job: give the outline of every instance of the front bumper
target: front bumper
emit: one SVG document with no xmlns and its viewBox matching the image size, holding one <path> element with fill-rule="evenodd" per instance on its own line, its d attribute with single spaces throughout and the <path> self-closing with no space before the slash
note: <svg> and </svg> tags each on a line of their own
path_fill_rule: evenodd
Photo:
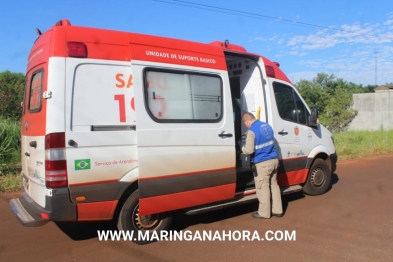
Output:
<svg viewBox="0 0 393 262">
<path fill-rule="evenodd" d="M 336 170 L 337 166 L 338 157 L 336 153 L 334 153 L 330 155 L 331 165 L 331 171 L 333 174 Z"/>
</svg>

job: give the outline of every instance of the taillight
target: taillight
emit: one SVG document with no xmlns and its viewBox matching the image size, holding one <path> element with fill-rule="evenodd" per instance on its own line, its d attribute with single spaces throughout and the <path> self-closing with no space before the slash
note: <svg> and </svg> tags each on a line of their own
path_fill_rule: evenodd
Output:
<svg viewBox="0 0 393 262">
<path fill-rule="evenodd" d="M 271 66 L 266 65 L 265 68 L 267 76 L 275 78 L 275 71 L 273 67 Z"/>
<path fill-rule="evenodd" d="M 85 58 L 87 57 L 87 49 L 86 45 L 82 42 L 67 42 L 67 52 L 70 57 Z"/>
<path fill-rule="evenodd" d="M 45 136 L 45 179 L 47 188 L 52 188 L 67 187 L 68 183 L 67 168 L 66 156 L 65 143 L 65 133 L 52 133 Z"/>
<path fill-rule="evenodd" d="M 44 220 L 49 220 L 49 214 L 41 212 L 40 215 L 41 213 L 41 218 L 46 219 Z"/>
</svg>

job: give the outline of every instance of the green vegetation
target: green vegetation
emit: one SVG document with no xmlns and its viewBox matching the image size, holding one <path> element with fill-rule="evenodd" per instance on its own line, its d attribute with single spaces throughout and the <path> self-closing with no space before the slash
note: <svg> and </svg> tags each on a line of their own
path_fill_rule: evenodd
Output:
<svg viewBox="0 0 393 262">
<path fill-rule="evenodd" d="M 0 117 L 0 193 L 18 191 L 21 186 L 21 180 L 19 175 L 21 168 L 20 149 L 20 145 L 19 141 L 20 137 L 20 127 L 18 123 L 14 121 L 2 119 Z"/>
<path fill-rule="evenodd" d="M 336 78 L 333 74 L 329 75 L 325 73 L 318 73 L 316 78 L 311 81 L 306 80 L 302 80 L 297 83 L 296 87 L 306 102 L 311 107 L 318 107 L 320 122 L 331 131 L 336 132 L 343 132 L 347 130 L 349 124 L 356 115 L 357 111 L 351 108 L 353 101 L 352 94 L 359 93 L 374 92 L 375 86 L 369 85 L 365 87 L 344 80 L 340 78 Z"/>
<path fill-rule="evenodd" d="M 9 71 L 0 72 L 0 193 L 18 191 L 21 186 L 21 180 L 19 174 L 21 170 L 20 147 L 20 118 L 22 114 L 21 102 L 23 101 L 23 93 L 25 81 L 25 76 L 21 73 L 13 73 Z"/>
<path fill-rule="evenodd" d="M 13 174 L 8 174 L 6 175 L 0 176 L 0 193 L 2 193 L 15 192 L 20 190 L 22 185 L 22 180 L 20 176 L 21 175 Z"/>
<path fill-rule="evenodd" d="M 381 130 L 379 131 L 350 131 L 343 133 L 338 133 L 334 134 L 334 136 L 337 154 L 340 160 L 363 157 L 368 156 L 385 154 L 389 154 L 393 153 L 393 130 L 387 131 Z"/>
<path fill-rule="evenodd" d="M 19 121 L 21 116 L 22 112 L 21 102 L 23 101 L 23 93 L 25 81 L 25 76 L 21 73 L 13 73 L 9 71 L 0 72 L 0 115 L 4 118 L 16 121 Z"/>
<path fill-rule="evenodd" d="M 21 169 L 20 158 L 20 145 L 19 141 L 20 137 L 20 127 L 18 123 L 12 120 L 8 120 L 0 119 L 0 193 L 18 191 L 21 187 L 21 180 L 19 174 Z"/>
<path fill-rule="evenodd" d="M 19 123 L 11 120 L 1 119 L 0 117 L 0 175 L 8 173 L 13 173 L 20 169 L 20 127 Z"/>
<path fill-rule="evenodd" d="M 352 94 L 346 90 L 340 87 L 337 87 L 334 92 L 327 104 L 325 110 L 324 114 L 321 115 L 321 122 L 328 128 L 332 131 L 338 132 L 342 132 L 346 131 L 350 123 L 356 115 L 357 111 L 351 108 L 353 101 Z"/>
</svg>

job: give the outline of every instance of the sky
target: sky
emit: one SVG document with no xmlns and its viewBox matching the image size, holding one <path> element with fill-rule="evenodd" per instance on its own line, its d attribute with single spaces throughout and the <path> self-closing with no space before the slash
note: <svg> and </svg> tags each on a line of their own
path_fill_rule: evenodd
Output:
<svg viewBox="0 0 393 262">
<path fill-rule="evenodd" d="M 393 82 L 393 0 L 331 0 L 327 1 L 305 0 L 243 0 L 239 1 L 217 0 L 140 0 L 86 1 L 0 0 L 0 72 L 6 71 L 25 73 L 28 55 L 37 35 L 34 29 L 39 28 L 43 33 L 61 19 L 67 19 L 74 25 L 163 36 L 205 43 L 228 40 L 233 44 L 241 45 L 250 52 L 259 54 L 280 63 L 280 67 L 294 84 L 302 79 L 311 80 L 320 72 L 334 75 L 347 81 L 362 85 L 375 84 L 379 85 Z"/>
</svg>

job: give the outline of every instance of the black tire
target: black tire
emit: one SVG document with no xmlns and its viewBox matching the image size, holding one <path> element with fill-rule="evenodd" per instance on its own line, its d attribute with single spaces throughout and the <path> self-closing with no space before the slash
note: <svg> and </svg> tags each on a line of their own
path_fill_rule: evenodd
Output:
<svg viewBox="0 0 393 262">
<path fill-rule="evenodd" d="M 326 192 L 328 189 L 330 185 L 331 179 L 331 171 L 329 165 L 322 159 L 317 158 L 314 162 L 310 168 L 307 180 L 304 186 L 303 187 L 303 192 L 309 195 L 315 196 L 316 195 L 320 195 Z"/>
<path fill-rule="evenodd" d="M 160 236 L 159 231 L 168 230 L 170 227 L 172 220 L 171 214 L 169 212 L 150 215 L 144 216 L 139 216 L 139 190 L 137 190 L 131 194 L 125 202 L 120 211 L 118 219 L 117 226 L 118 230 L 123 231 L 134 231 L 133 236 L 134 238 L 133 242 L 140 244 L 145 244 L 151 242 L 147 240 L 138 240 L 138 231 L 149 231 L 150 237 L 153 231 L 158 231 L 158 236 Z M 147 232 L 143 232 L 144 234 Z"/>
</svg>

